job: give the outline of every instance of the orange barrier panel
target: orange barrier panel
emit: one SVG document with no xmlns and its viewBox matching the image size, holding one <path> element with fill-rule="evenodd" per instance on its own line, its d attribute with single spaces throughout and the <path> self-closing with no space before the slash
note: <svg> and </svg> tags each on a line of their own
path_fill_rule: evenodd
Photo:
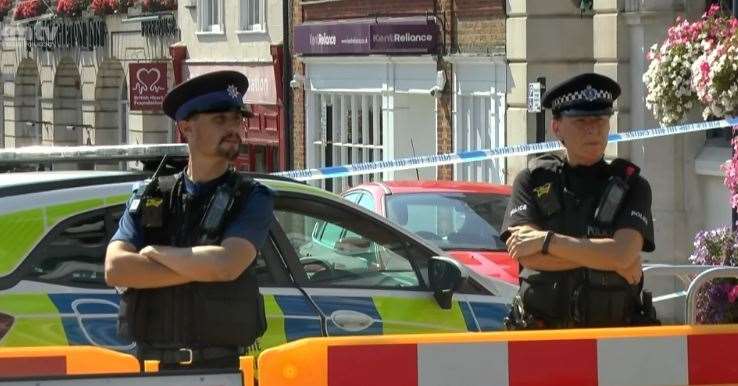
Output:
<svg viewBox="0 0 738 386">
<path fill-rule="evenodd" d="M 243 379 L 243 386 L 254 386 L 255 380 L 254 357 L 250 356 L 243 356 L 239 358 L 240 364 L 240 369 L 242 373 Z"/>
<path fill-rule="evenodd" d="M 500 332 L 488 333 L 379 336 L 305 339 L 266 350 L 260 356 L 258 362 L 259 383 L 263 386 L 309 385 L 314 386 L 350 386 L 382 384 L 386 386 L 490 385 L 619 385 L 624 386 L 671 385 L 738 384 L 738 325 L 715 326 L 678 326 L 627 328 Z"/>
<path fill-rule="evenodd" d="M 114 351 L 92 346 L 61 346 L 57 347 L 38 347 L 4 348 L 0 349 L 0 377 L 39 376 L 73 375 L 115 373 L 128 373 L 140 371 L 139 363 L 135 357 Z"/>
<path fill-rule="evenodd" d="M 159 371 L 159 366 L 160 364 L 158 360 L 144 360 L 144 372 L 148 373 L 157 372 Z"/>
</svg>

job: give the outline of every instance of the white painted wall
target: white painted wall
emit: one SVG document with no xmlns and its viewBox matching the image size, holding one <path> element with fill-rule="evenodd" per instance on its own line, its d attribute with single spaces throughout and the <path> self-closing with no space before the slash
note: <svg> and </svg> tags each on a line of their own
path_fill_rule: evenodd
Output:
<svg viewBox="0 0 738 386">
<path fill-rule="evenodd" d="M 262 32 L 247 32 L 239 31 L 240 19 L 240 8 L 244 3 L 239 0 L 220 0 L 223 33 L 207 33 L 199 32 L 197 21 L 198 12 L 197 7 L 190 7 L 186 4 L 199 2 L 194 1 L 178 1 L 178 25 L 181 31 L 181 41 L 187 46 L 190 57 L 195 60 L 212 61 L 267 62 L 271 62 L 270 44 L 281 44 L 283 39 L 282 14 L 282 0 L 265 0 L 266 31 Z"/>
</svg>

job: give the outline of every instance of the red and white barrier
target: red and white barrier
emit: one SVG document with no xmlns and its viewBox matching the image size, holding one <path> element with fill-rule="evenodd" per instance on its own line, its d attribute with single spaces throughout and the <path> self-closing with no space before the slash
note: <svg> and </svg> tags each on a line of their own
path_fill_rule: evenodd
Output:
<svg viewBox="0 0 738 386">
<path fill-rule="evenodd" d="M 667 327 L 474 334 L 454 334 L 359 338 L 314 339 L 309 342 L 295 342 L 292 350 L 286 345 L 263 353 L 259 360 L 260 384 L 275 385 L 357 386 L 361 385 L 410 386 L 486 385 L 495 386 L 598 386 L 697 385 L 738 384 L 738 326 L 700 327 Z"/>
</svg>

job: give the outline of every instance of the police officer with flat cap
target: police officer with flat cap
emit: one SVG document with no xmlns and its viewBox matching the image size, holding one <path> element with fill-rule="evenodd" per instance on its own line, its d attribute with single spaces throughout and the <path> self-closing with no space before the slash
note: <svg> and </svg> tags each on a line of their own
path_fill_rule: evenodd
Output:
<svg viewBox="0 0 738 386">
<path fill-rule="evenodd" d="M 168 176 L 154 176 L 134 192 L 107 249 L 104 274 L 108 284 L 123 289 L 119 320 L 119 334 L 137 342 L 137 358 L 159 360 L 161 369 L 194 368 L 239 368 L 238 359 L 266 328 L 263 305 L 252 266 L 258 251 L 264 243 L 273 217 L 273 195 L 269 189 L 235 171 L 229 164 L 239 153 L 241 125 L 246 112 L 242 99 L 248 87 L 247 77 L 235 71 L 219 71 L 192 78 L 170 91 L 163 101 L 163 111 L 177 122 L 189 148 L 189 162 L 182 172 Z"/>
<path fill-rule="evenodd" d="M 585 73 L 567 80 L 548 91 L 542 105 L 553 112 L 551 131 L 565 149 L 565 156 L 547 154 L 536 158 L 515 178 L 512 194 L 503 223 L 502 237 L 510 254 L 521 266 L 519 295 L 514 299 L 506 324 L 509 329 L 527 329 L 645 325 L 658 323 L 648 292 L 644 293 L 640 251 L 650 252 L 655 249 L 650 185 L 640 174 L 637 166 L 623 159 L 605 161 L 604 154 L 610 129 L 609 120 L 613 112 L 612 105 L 621 92 L 619 85 L 610 78 L 594 73 Z"/>
</svg>

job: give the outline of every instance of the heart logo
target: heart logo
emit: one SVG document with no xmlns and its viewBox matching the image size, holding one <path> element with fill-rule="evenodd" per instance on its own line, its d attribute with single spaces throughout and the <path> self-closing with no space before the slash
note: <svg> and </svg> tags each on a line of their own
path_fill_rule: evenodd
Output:
<svg viewBox="0 0 738 386">
<path fill-rule="evenodd" d="M 161 80 L 161 74 L 158 68 L 140 68 L 136 73 L 136 84 L 134 87 L 134 91 L 138 91 L 139 95 L 142 95 L 145 91 L 159 92 L 162 88 L 156 85 Z"/>
</svg>

